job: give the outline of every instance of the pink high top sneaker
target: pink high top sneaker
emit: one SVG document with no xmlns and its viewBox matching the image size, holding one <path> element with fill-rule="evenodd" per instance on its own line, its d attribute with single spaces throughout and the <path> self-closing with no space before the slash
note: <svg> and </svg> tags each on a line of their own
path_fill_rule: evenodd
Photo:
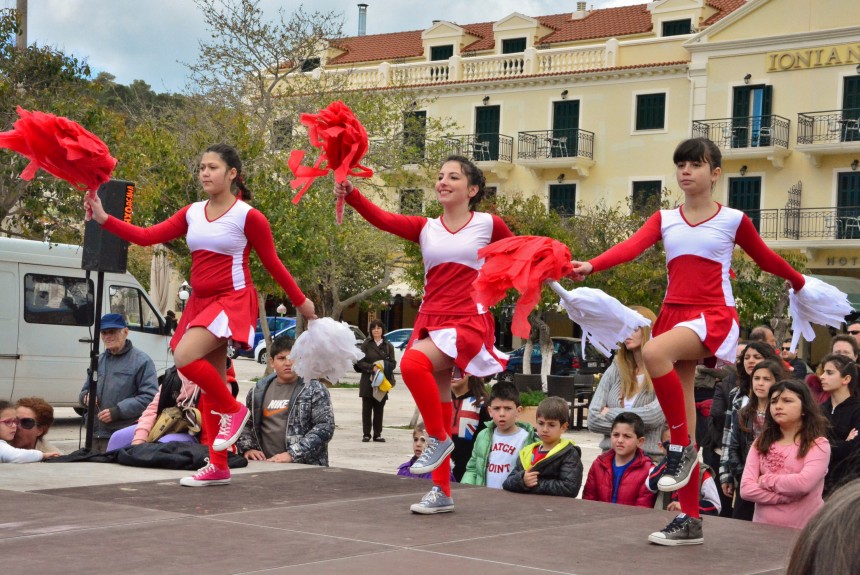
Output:
<svg viewBox="0 0 860 575">
<path fill-rule="evenodd" d="M 193 487 L 199 487 L 211 485 L 225 485 L 231 482 L 229 469 L 220 469 L 209 463 L 192 476 L 182 478 L 179 485 Z"/>
<path fill-rule="evenodd" d="M 250 416 L 250 412 L 246 406 L 240 403 L 240 408 L 237 412 L 228 414 L 220 413 L 221 417 L 219 431 L 213 443 L 212 447 L 214 451 L 222 451 L 226 450 L 236 442 L 241 432 Z"/>
</svg>

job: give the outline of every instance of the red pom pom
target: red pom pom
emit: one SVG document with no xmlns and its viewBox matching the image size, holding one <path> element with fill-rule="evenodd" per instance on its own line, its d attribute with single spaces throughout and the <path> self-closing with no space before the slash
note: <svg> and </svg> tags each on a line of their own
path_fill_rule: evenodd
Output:
<svg viewBox="0 0 860 575">
<path fill-rule="evenodd" d="M 19 117 L 11 131 L 0 133 L 0 146 L 17 152 L 30 159 L 30 163 L 20 176 L 26 180 L 31 180 L 40 168 L 59 178 L 68 182 L 81 191 L 87 190 L 94 193 L 100 185 L 108 181 L 117 161 L 110 154 L 108 147 L 96 136 L 75 122 L 63 117 L 37 111 L 30 112 L 18 106 L 17 110 Z"/>
<path fill-rule="evenodd" d="M 333 170 L 336 182 L 343 182 L 350 176 L 367 178 L 373 175 L 373 170 L 359 164 L 368 150 L 368 138 L 366 130 L 347 105 L 340 101 L 336 101 L 316 114 L 302 114 L 299 121 L 307 127 L 311 145 L 323 149 L 313 167 L 301 166 L 305 153 L 300 150 L 292 151 L 287 164 L 296 177 L 291 183 L 293 189 L 301 188 L 293 199 L 293 203 L 298 203 L 305 191 L 309 188 L 316 178 L 326 175 Z M 341 222 L 343 210 L 342 202 L 338 202 L 338 223 Z"/>
<path fill-rule="evenodd" d="M 551 238 L 536 236 L 514 236 L 493 243 L 479 250 L 478 255 L 485 260 L 478 277 L 473 284 L 473 298 L 477 303 L 485 308 L 491 307 L 503 299 L 510 288 L 516 289 L 521 295 L 515 307 L 512 325 L 512 332 L 519 337 L 528 338 L 530 331 L 528 316 L 539 301 L 544 282 L 550 280 L 558 280 L 572 271 L 571 255 L 567 246 Z"/>
</svg>

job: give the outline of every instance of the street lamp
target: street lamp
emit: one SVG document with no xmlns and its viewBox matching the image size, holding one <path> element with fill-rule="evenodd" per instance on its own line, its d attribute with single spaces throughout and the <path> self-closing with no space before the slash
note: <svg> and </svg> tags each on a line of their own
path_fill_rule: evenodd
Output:
<svg viewBox="0 0 860 575">
<path fill-rule="evenodd" d="M 276 309 L 277 313 L 282 317 L 286 314 L 287 309 L 285 305 L 282 302 Z"/>
<path fill-rule="evenodd" d="M 184 311 L 187 301 L 190 297 L 192 289 L 187 281 L 183 281 L 179 288 L 178 293 L 178 297 L 180 301 L 180 310 Z"/>
</svg>

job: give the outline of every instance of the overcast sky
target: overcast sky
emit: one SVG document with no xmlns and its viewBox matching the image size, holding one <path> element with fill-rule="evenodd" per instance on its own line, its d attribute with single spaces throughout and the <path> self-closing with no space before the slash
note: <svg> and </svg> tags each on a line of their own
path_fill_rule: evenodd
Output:
<svg viewBox="0 0 860 575">
<path fill-rule="evenodd" d="M 142 79 L 158 92 L 179 92 L 185 87 L 186 69 L 180 62 L 194 62 L 197 57 L 197 39 L 207 35 L 201 14 L 192 0 L 29 0 L 29 42 L 58 47 L 66 53 L 88 61 L 95 75 L 102 70 L 113 74 L 119 83 L 128 84 L 136 79 Z M 368 5 L 367 34 L 425 29 L 438 19 L 458 22 L 462 24 L 497 20 L 516 11 L 532 16 L 554 14 L 575 10 L 576 0 L 492 0 L 488 2 L 464 2 L 460 0 L 364 0 Z M 306 11 L 333 11 L 343 14 L 345 35 L 356 35 L 358 26 L 358 0 L 316 0 L 304 4 Z M 289 14 L 301 4 L 288 0 L 261 0 L 260 6 L 274 19 L 280 6 Z M 597 8 L 646 3 L 646 0 L 589 0 L 588 5 Z M 15 7 L 15 0 L 0 0 L 0 7 Z"/>
</svg>

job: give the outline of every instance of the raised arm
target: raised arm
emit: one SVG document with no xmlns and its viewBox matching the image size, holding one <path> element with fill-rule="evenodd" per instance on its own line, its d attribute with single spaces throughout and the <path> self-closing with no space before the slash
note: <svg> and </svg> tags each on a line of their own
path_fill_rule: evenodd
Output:
<svg viewBox="0 0 860 575">
<path fill-rule="evenodd" d="M 158 224 L 146 228 L 133 225 L 107 214 L 103 224 L 104 229 L 118 236 L 123 239 L 140 246 L 147 246 L 167 242 L 185 236 L 188 230 L 186 213 L 190 206 L 185 206 L 168 219 Z"/>
<path fill-rule="evenodd" d="M 804 286 L 805 280 L 801 274 L 792 268 L 790 264 L 768 247 L 757 232 L 754 225 L 748 216 L 744 215 L 739 226 L 736 237 L 736 242 L 757 264 L 764 271 L 776 275 L 790 282 L 795 291 L 799 291 Z"/>
<path fill-rule="evenodd" d="M 383 210 L 371 202 L 347 181 L 342 184 L 336 184 L 335 192 L 338 197 L 344 197 L 347 203 L 351 205 L 360 215 L 372 225 L 383 231 L 391 233 L 409 241 L 418 243 L 421 230 L 426 222 L 426 218 L 419 216 L 412 216 L 394 213 Z"/>
<path fill-rule="evenodd" d="M 269 222 L 262 213 L 255 209 L 250 210 L 246 219 L 244 231 L 250 244 L 257 253 L 264 266 L 276 281 L 285 291 L 287 295 L 301 314 L 309 319 L 315 318 L 313 305 L 305 296 L 290 273 L 279 258 L 275 249 L 274 242 Z"/>
</svg>

